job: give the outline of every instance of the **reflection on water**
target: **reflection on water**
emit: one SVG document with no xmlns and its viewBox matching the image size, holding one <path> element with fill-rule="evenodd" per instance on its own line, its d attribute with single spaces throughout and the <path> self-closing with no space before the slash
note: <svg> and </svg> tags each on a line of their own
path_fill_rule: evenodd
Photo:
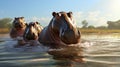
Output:
<svg viewBox="0 0 120 67">
<path fill-rule="evenodd" d="M 46 47 L 41 46 L 31 47 L 25 47 L 15 48 L 12 46 L 16 44 L 16 41 L 14 41 L 11 39 L 10 39 L 8 34 L 3 34 L 5 35 L 0 35 L 0 67 L 119 67 L 120 65 L 120 34 L 108 34 L 103 35 L 97 34 L 99 35 L 94 34 L 90 34 L 82 35 L 82 43 L 77 45 L 80 45 L 78 46 L 70 46 L 66 48 L 57 49 L 50 49 Z"/>
</svg>

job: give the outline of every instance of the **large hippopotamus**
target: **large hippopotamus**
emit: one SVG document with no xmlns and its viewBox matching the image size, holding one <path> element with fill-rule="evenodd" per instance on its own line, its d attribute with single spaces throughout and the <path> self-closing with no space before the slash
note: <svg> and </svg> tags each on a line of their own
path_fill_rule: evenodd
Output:
<svg viewBox="0 0 120 67">
<path fill-rule="evenodd" d="M 14 20 L 12 24 L 12 28 L 10 32 L 10 37 L 13 38 L 22 37 L 24 33 L 26 27 L 26 23 L 25 22 L 24 17 L 16 17 L 18 18 L 14 18 Z"/>
<path fill-rule="evenodd" d="M 50 22 L 48 26 L 43 29 L 40 34 L 39 37 L 38 41 L 43 44 L 43 45 L 48 46 L 52 48 L 58 48 L 63 45 L 65 45 L 76 44 L 80 42 L 81 33 L 80 32 L 77 28 L 76 26 L 76 22 L 74 21 L 72 12 L 67 12 L 69 13 L 64 12 L 60 12 L 56 13 L 58 12 L 53 12 L 52 15 L 53 17 Z"/>
<path fill-rule="evenodd" d="M 27 26 L 24 33 L 23 38 L 25 41 L 26 42 L 30 42 L 28 43 L 32 46 L 38 44 L 37 42 L 39 35 L 43 28 L 38 22 L 30 22 Z"/>
</svg>

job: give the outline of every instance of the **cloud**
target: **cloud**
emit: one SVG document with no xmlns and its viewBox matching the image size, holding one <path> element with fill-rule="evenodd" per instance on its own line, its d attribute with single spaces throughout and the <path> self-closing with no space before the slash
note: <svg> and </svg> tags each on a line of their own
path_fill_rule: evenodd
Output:
<svg viewBox="0 0 120 67">
<path fill-rule="evenodd" d="M 107 24 L 106 25 L 107 19 L 106 18 L 107 14 L 106 16 L 104 15 L 101 16 L 101 12 L 97 10 L 98 11 L 92 11 L 84 13 L 86 12 L 75 12 L 75 13 L 74 17 L 76 21 L 78 27 L 81 27 L 82 26 L 81 22 L 84 20 L 88 20 L 87 21 L 89 25 L 98 26 L 102 26 L 102 25 L 106 26 Z"/>
<path fill-rule="evenodd" d="M 76 22 L 77 26 L 81 27 L 82 25 L 81 26 L 81 21 L 84 20 L 83 16 L 83 12 L 77 12 L 73 13 L 74 18 Z"/>
<path fill-rule="evenodd" d="M 51 18 L 49 17 L 42 17 L 41 19 L 40 17 L 40 22 L 43 26 L 47 26 L 50 22 Z"/>
<path fill-rule="evenodd" d="M 37 21 L 43 26 L 47 26 L 49 24 L 50 20 L 50 18 L 48 17 L 40 17 L 40 18 L 35 16 L 30 18 L 29 19 L 28 17 L 26 21 L 29 22 L 33 22 Z"/>
<path fill-rule="evenodd" d="M 98 11 L 83 12 L 81 11 L 77 12 L 73 12 L 73 15 L 75 20 L 78 27 L 82 27 L 81 21 L 82 23 L 83 20 L 87 20 L 87 21 L 89 25 L 98 26 L 107 26 L 107 22 L 106 24 L 108 16 L 111 16 L 109 15 L 105 14 L 107 15 L 102 15 L 100 11 L 96 10 Z M 35 16 L 34 17 L 28 18 L 27 21 L 29 22 L 33 21 L 37 21 L 43 26 L 47 26 L 49 23 L 51 19 L 51 17 L 40 17 L 40 18 Z"/>
<path fill-rule="evenodd" d="M 120 19 L 120 0 L 110 0 L 109 4 L 107 4 L 108 8 L 109 15 L 110 13 L 112 16 L 112 18 L 111 19 L 115 21 L 119 19 Z"/>
<path fill-rule="evenodd" d="M 105 26 L 108 24 L 106 24 L 107 20 L 105 16 L 104 18 L 103 14 L 101 17 L 100 13 L 101 15 L 100 11 L 94 11 L 92 12 L 88 12 L 88 17 L 87 15 L 86 19 L 88 22 L 89 23 L 91 24 L 89 25 L 99 26 L 103 26 L 101 25 Z"/>
<path fill-rule="evenodd" d="M 97 18 L 100 13 L 100 11 L 94 11 L 92 12 L 88 12 L 87 20 L 92 21 L 97 21 L 99 19 Z"/>
<path fill-rule="evenodd" d="M 106 5 L 108 9 L 109 10 L 111 11 L 109 12 L 117 13 L 115 12 L 120 12 L 120 0 L 109 0 L 107 4 Z"/>
<path fill-rule="evenodd" d="M 103 0 L 105 1 L 101 0 L 101 1 L 95 8 L 99 10 L 106 15 L 110 15 L 106 17 L 109 17 L 106 19 L 111 20 L 115 21 L 120 19 L 120 14 L 119 16 L 120 12 L 120 0 Z"/>
</svg>

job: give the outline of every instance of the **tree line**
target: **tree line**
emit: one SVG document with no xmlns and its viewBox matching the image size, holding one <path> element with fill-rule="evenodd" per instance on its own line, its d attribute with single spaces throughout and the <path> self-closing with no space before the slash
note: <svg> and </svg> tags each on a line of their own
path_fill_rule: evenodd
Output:
<svg viewBox="0 0 120 67">
<path fill-rule="evenodd" d="M 11 21 L 12 23 L 12 19 L 10 18 L 3 18 L 1 19 L 0 20 L 0 28 L 11 28 L 12 24 Z"/>
<path fill-rule="evenodd" d="M 88 24 L 87 20 L 84 20 L 80 23 L 82 23 L 82 27 L 80 28 L 89 29 L 120 29 L 120 20 L 116 21 L 109 21 L 105 22 L 107 23 L 107 26 L 100 26 L 96 27 L 92 25 L 88 25 Z"/>
<path fill-rule="evenodd" d="M 105 22 L 109 25 L 107 26 L 100 26 L 96 27 L 92 25 L 88 25 L 88 24 L 87 20 L 84 20 L 80 23 L 82 23 L 82 27 L 80 28 L 87 29 L 120 29 L 120 20 L 114 21 L 109 21 Z M 11 28 L 12 24 L 12 21 L 14 21 L 10 18 L 4 18 L 0 19 L 0 28 L 9 28 L 7 29 Z"/>
</svg>

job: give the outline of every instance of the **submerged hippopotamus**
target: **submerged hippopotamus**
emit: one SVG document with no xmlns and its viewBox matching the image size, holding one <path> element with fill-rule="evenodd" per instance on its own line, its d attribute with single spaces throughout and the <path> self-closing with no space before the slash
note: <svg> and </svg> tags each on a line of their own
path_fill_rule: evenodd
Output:
<svg viewBox="0 0 120 67">
<path fill-rule="evenodd" d="M 56 13 L 58 12 L 53 12 L 52 15 L 53 17 L 50 22 L 48 26 L 43 29 L 40 34 L 39 37 L 38 41 L 44 45 L 54 48 L 58 48 L 63 45 L 65 45 L 76 44 L 80 42 L 80 38 L 81 36 L 80 32 L 77 28 L 76 26 L 76 22 L 74 21 L 72 12 L 67 12 L 69 13 L 64 12 L 60 12 Z"/>
<path fill-rule="evenodd" d="M 28 26 L 27 24 L 27 26 L 24 33 L 23 37 L 26 42 L 30 42 L 28 43 L 33 46 L 33 45 L 37 44 L 37 42 L 39 35 L 43 28 L 38 22 L 30 22 Z"/>
<path fill-rule="evenodd" d="M 16 39 L 17 41 L 17 45 L 24 45 L 25 41 L 24 43 L 23 36 L 24 32 L 27 25 L 27 24 L 24 19 L 24 17 L 17 17 L 15 18 L 14 19 L 12 25 L 12 29 L 10 31 L 10 36 L 12 39 Z"/>
<path fill-rule="evenodd" d="M 12 28 L 10 32 L 10 37 L 13 38 L 22 37 L 24 33 L 26 27 L 26 23 L 25 22 L 24 17 L 16 17 L 18 18 L 14 18 L 14 20 L 12 24 Z"/>
</svg>

